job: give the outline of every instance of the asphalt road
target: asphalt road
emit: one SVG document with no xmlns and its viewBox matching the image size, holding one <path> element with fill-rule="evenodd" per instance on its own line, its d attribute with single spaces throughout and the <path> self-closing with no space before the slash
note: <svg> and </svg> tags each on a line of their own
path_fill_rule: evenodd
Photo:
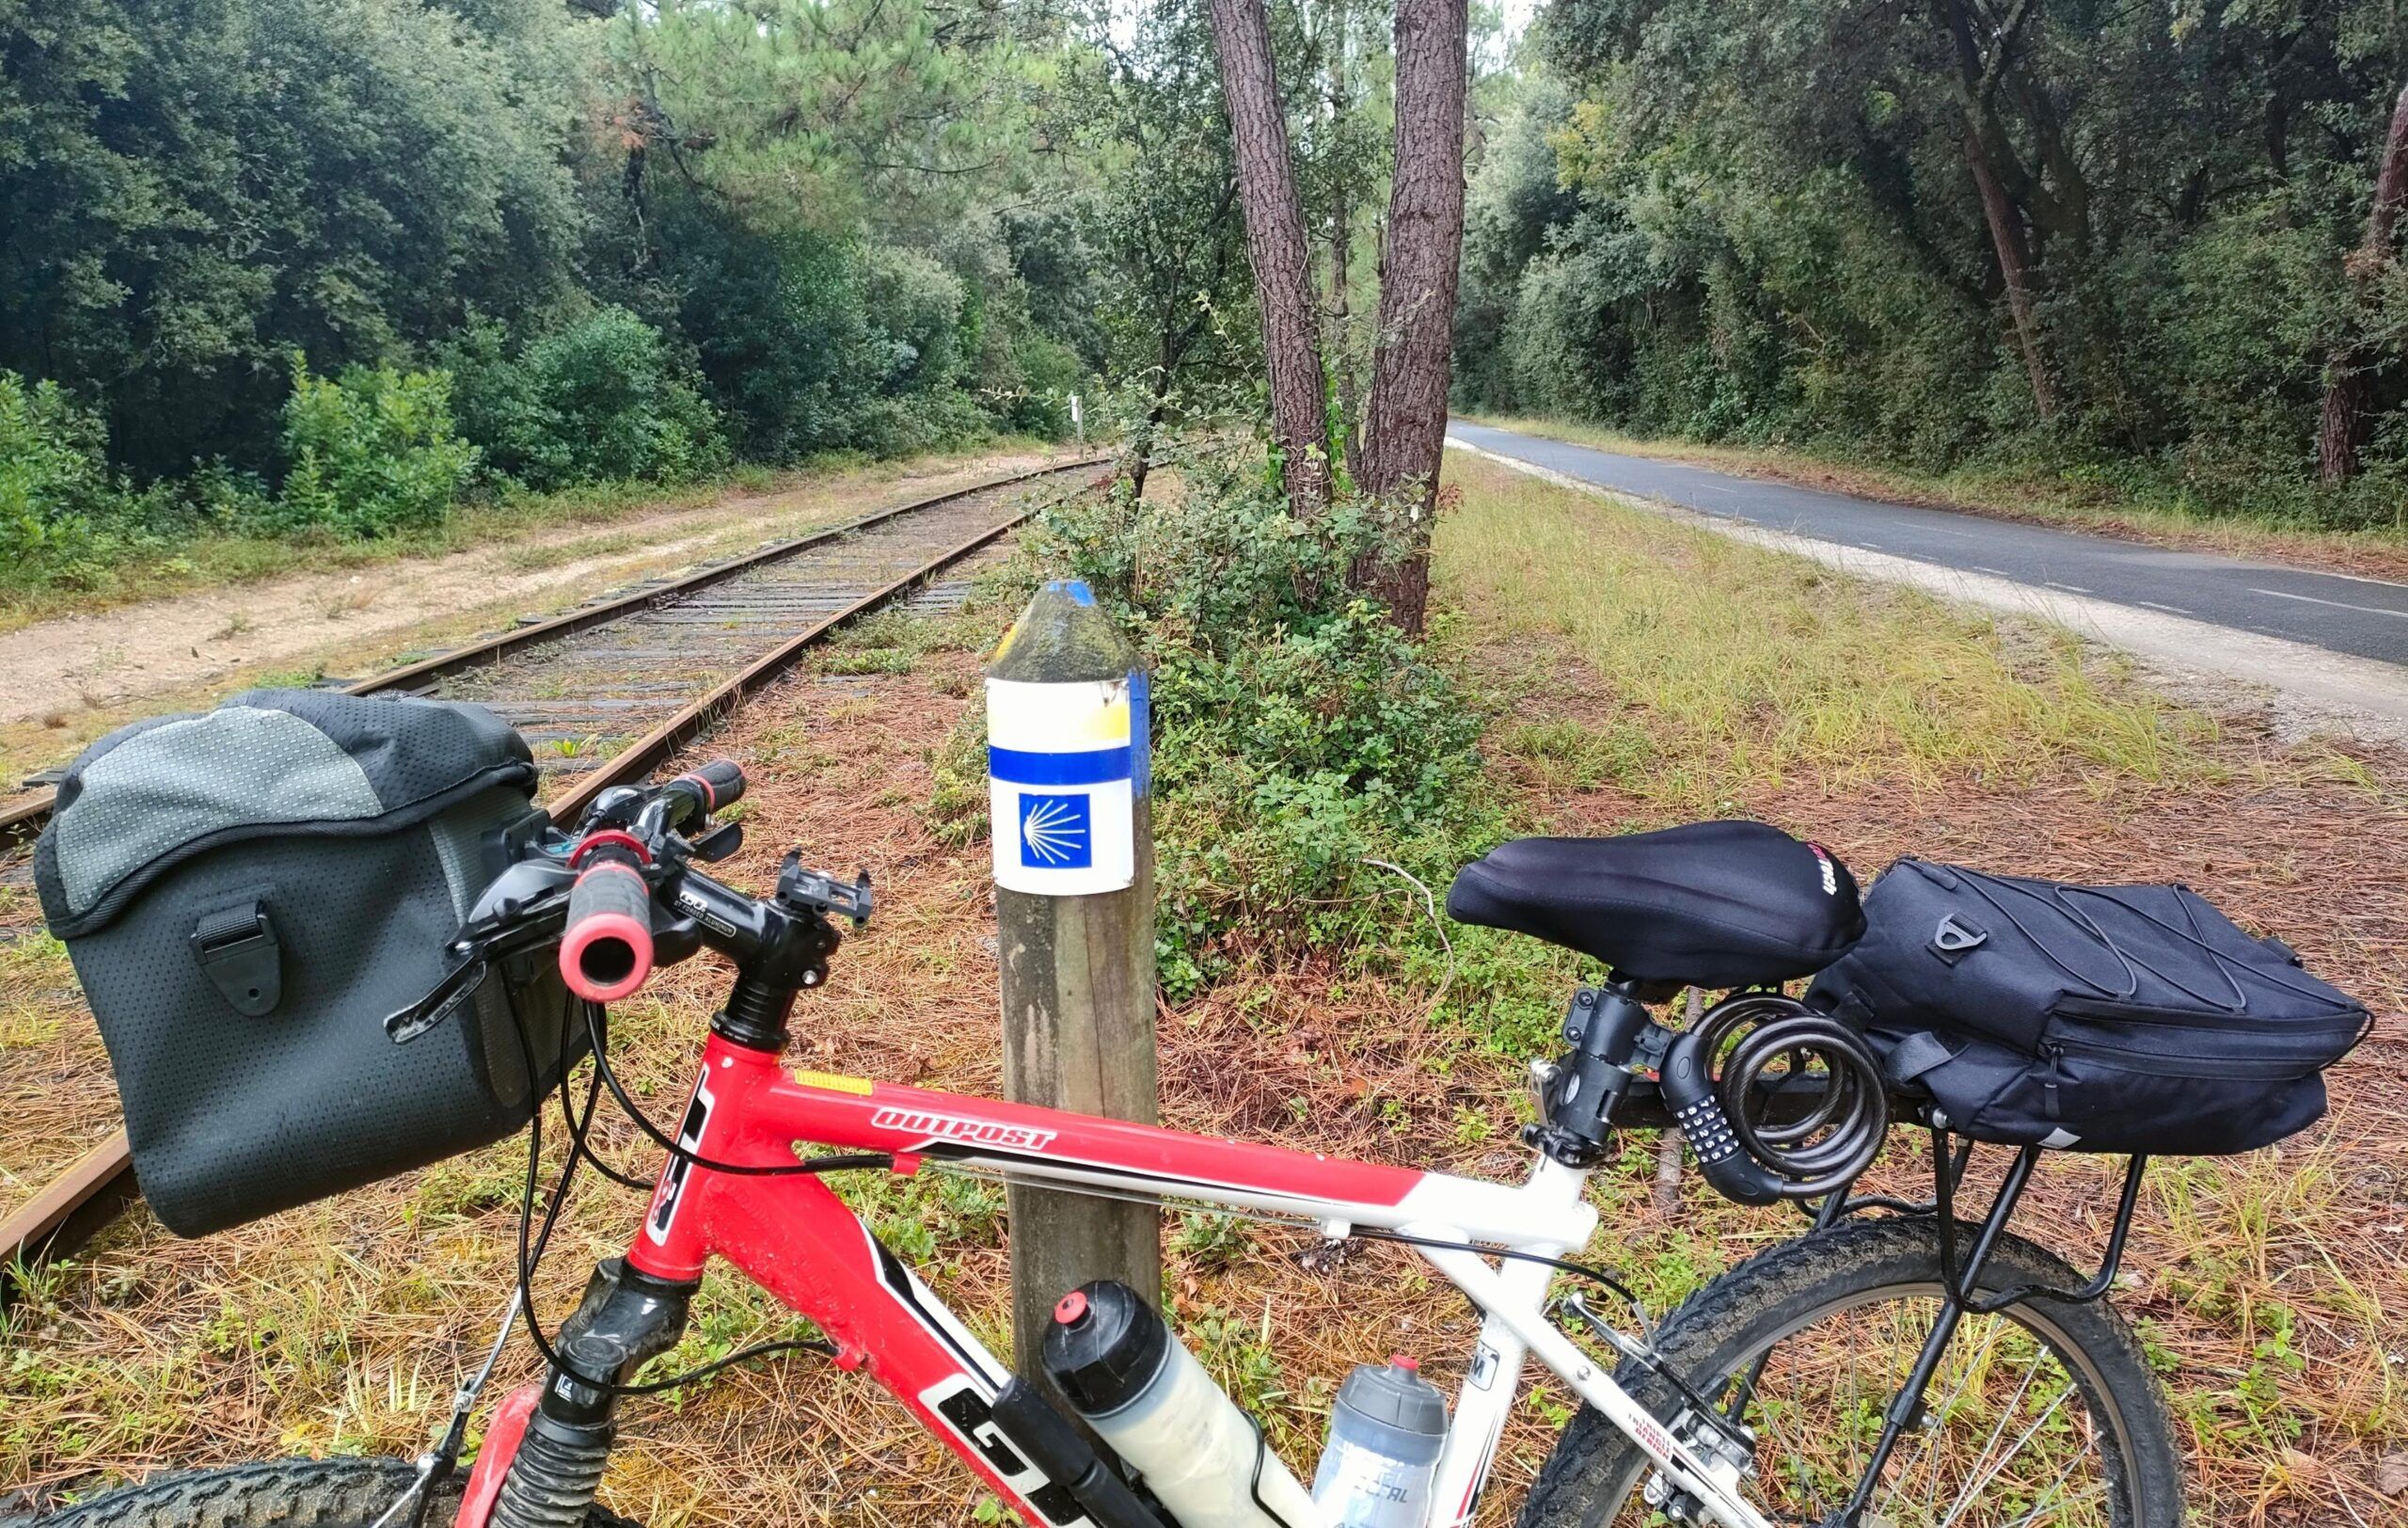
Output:
<svg viewBox="0 0 2408 1528">
<path fill-rule="evenodd" d="M 1449 435 L 1469 444 L 1592 484 L 1782 532 L 2161 613 L 2394 664 L 2408 665 L 2408 585 L 2140 545 L 2127 541 L 1948 511 L 1905 506 L 1736 476 L 1658 459 L 1622 454 L 1455 421 Z"/>
</svg>

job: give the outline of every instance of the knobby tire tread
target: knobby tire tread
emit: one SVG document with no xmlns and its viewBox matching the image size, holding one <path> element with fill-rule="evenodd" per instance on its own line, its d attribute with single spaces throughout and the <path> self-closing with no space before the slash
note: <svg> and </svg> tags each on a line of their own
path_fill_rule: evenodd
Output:
<svg viewBox="0 0 2408 1528">
<path fill-rule="evenodd" d="M 1764 1318 L 1852 1291 L 1897 1285 L 1900 1264 L 1918 1264 L 1937 1281 L 1937 1227 L 1929 1219 L 1898 1218 L 1850 1222 L 1778 1246 L 1724 1273 L 1691 1294 L 1659 1328 L 1656 1349 L 1695 1385 L 1719 1350 Z M 2162 1391 L 2131 1329 L 2105 1300 L 2081 1305 L 2036 1299 L 2035 1303 L 2090 1361 L 2133 1437 L 2133 1461 L 2140 1488 L 2134 1528 L 2182 1528 L 2184 1514 L 2180 1472 Z M 1519 1528 L 1592 1528 L 1612 1521 L 1643 1476 L 1646 1456 L 1595 1410 L 1583 1405 L 1566 1427 L 1536 1477 L 1517 1522 Z M 1991 1292 L 2021 1283 L 2074 1289 L 2088 1281 L 2059 1256 L 2010 1233 L 2002 1236 L 1979 1283 Z M 1677 1415 L 1683 1404 L 1671 1386 L 1625 1360 L 1615 1380 L 1662 1420 Z M 1960 1221 L 1958 1246 L 1969 1248 L 1979 1228 Z"/>
<path fill-rule="evenodd" d="M 165 1473 L 40 1517 L 0 1519 L 0 1528 L 369 1528 L 414 1477 L 410 1462 L 392 1458 L 274 1459 L 217 1469 Z M 466 1479 L 467 1466 L 436 1493 L 425 1519 L 429 1528 L 450 1528 Z M 642 1528 L 597 1506 L 589 1511 L 585 1528 Z"/>
</svg>

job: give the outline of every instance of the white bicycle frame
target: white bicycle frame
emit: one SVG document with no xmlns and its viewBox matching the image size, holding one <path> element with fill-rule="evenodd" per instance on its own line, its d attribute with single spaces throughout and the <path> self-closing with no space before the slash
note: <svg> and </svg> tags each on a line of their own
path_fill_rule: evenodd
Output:
<svg viewBox="0 0 2408 1528">
<path fill-rule="evenodd" d="M 1714 1475 L 1701 1456 L 1680 1440 L 1548 1317 L 1545 1298 L 1558 1270 L 1543 1263 L 1482 1252 L 1486 1246 L 1549 1259 L 1576 1255 L 1596 1229 L 1598 1214 L 1583 1196 L 1589 1173 L 1540 1156 L 1528 1182 L 1518 1187 L 1432 1172 L 1393 1211 L 1345 1202 L 1302 1199 L 1190 1181 L 1167 1191 L 1160 1180 L 1121 1175 L 1100 1164 L 1061 1165 L 1021 1157 L 1006 1174 L 1015 1180 L 1114 1197 L 1178 1200 L 1276 1220 L 1308 1219 L 1334 1240 L 1362 1226 L 1452 1246 L 1413 1248 L 1484 1313 L 1476 1345 L 1457 1395 L 1432 1492 L 1433 1511 L 1426 1528 L 1460 1528 L 1470 1521 L 1483 1489 L 1529 1360 L 1533 1359 L 1636 1444 L 1674 1486 L 1693 1496 L 1724 1528 L 1773 1528 L 1769 1521 Z"/>
</svg>

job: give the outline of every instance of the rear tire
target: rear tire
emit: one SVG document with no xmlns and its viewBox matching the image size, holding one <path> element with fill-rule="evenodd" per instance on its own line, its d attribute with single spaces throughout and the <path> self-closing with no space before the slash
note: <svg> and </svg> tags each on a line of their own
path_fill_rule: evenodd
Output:
<svg viewBox="0 0 2408 1528">
<path fill-rule="evenodd" d="M 1854 1221 L 1771 1249 L 1716 1280 L 1684 1304 L 1658 1332 L 1656 1348 L 1694 1388 L 1706 1394 L 1762 1355 L 1802 1336 L 1801 1352 L 1816 1356 L 1810 1332 L 1840 1329 L 1865 1312 L 1939 1304 L 1938 1228 L 1927 1218 Z M 2130 1328 L 2105 1300 L 2077 1305 L 2037 1298 L 1989 1318 L 1969 1316 L 1947 1351 L 1955 1355 L 1980 1323 L 2013 1323 L 2010 1339 L 2056 1362 L 2067 1379 L 2067 1392 L 2094 1422 L 2100 1488 L 2096 1511 L 2064 1519 L 2124 1528 L 2181 1528 L 2184 1513 L 2181 1471 L 2161 1390 Z M 1650 1463 L 1630 1440 L 1585 1406 L 1567 1426 L 1535 1482 L 1519 1520 L 1521 1528 L 1590 1528 L 1650 1520 L 1650 1510 L 1636 1493 Z M 1817 1520 L 1842 1506 L 1853 1470 L 1835 1471 L 1846 1482 L 1801 1505 L 1783 1478 L 1783 1427 L 1826 1440 L 1844 1434 L 1844 1417 L 1852 1412 L 1861 1435 L 1890 1399 L 1868 1385 L 1858 1395 L 1795 1393 L 1783 1417 L 1766 1419 L 1751 1407 L 1747 1421 L 1760 1428 L 1758 1461 L 1763 1472 L 1741 1492 L 1773 1521 Z M 1925 1507 L 1884 1516 L 1896 1528 L 1943 1521 L 1988 1525 L 2021 1520 L 1994 1500 L 2012 1476 L 1980 1478 L 1972 1491 L 1923 1491 Z M 2036 1283 L 2072 1289 L 2086 1281 L 2054 1254 L 2010 1234 L 2002 1237 L 1979 1281 L 1986 1291 Z M 1668 1424 L 1686 1406 L 1670 1385 L 1624 1362 L 1615 1379 Z M 1956 1400 L 1938 1377 L 1926 1394 L 1946 1414 Z M 1897 1456 L 1912 1470 L 1919 1433 L 1903 1435 Z M 1894 1359 L 1900 1376 L 1914 1355 L 1912 1345 Z M 1930 1504 L 1963 1503 L 1944 1519 Z M 2019 1423 L 2020 1391 L 2004 1409 Z M 1975 1227 L 1964 1226 L 1958 1246 L 1970 1246 Z M 1922 1328 L 1899 1328 L 1920 1345 Z M 1871 1511 L 1888 1504 L 1877 1492 Z"/>
<path fill-rule="evenodd" d="M 408 1487 L 416 1472 L 411 1462 L 388 1457 L 279 1460 L 160 1475 L 36 1519 L 9 1519 L 4 1528 L 371 1528 Z M 423 1517 L 427 1528 L 452 1528 L 466 1482 L 465 1471 L 436 1490 Z M 636 1524 L 595 1507 L 589 1513 L 585 1528 L 639 1528 Z"/>
</svg>

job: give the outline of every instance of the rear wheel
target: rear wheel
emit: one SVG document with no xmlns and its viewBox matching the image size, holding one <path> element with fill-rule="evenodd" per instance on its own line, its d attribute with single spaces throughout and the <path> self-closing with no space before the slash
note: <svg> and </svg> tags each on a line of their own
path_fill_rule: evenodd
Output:
<svg viewBox="0 0 2408 1528">
<path fill-rule="evenodd" d="M 372 1528 L 408 1487 L 416 1472 L 411 1462 L 387 1458 L 341 1458 L 322 1460 L 280 1460 L 161 1475 L 33 1520 L 9 1520 L 24 1528 Z M 451 1528 L 466 1480 L 464 1472 L 435 1492 L 422 1520 L 427 1528 Z M 594 1507 L 589 1514 L 584 1528 L 638 1528 L 635 1524 Z"/>
<path fill-rule="evenodd" d="M 1867 1528 L 2179 1528 L 2183 1516 L 2180 1472 L 2162 1395 L 2132 1332 L 2104 1301 L 2077 1305 L 2038 1298 L 1989 1316 L 1967 1315 L 1947 1346 L 1918 1419 L 1903 1435 L 1859 1522 Z M 1936 1226 L 1925 1218 L 1849 1223 L 1771 1249 L 1714 1281 L 1682 1307 L 1657 1336 L 1658 1353 L 1701 1393 L 1721 1402 L 1761 1361 L 1763 1373 L 1742 1420 L 1756 1433 L 1755 1468 L 1740 1493 L 1772 1522 L 1821 1524 L 1835 1519 L 1863 1471 L 1890 1404 L 1942 1306 Z M 1587 1528 L 1650 1521 L 1644 1455 L 1595 1412 L 1584 1408 L 1568 1426 L 1534 1486 L 1521 1520 L 1524 1528 Z M 2036 1283 L 2071 1288 L 2083 1281 L 2053 1254 L 2013 1235 L 2003 1237 L 1980 1281 L 1988 1291 Z M 1671 1386 L 1625 1364 L 1617 1380 L 1669 1424 L 1686 1406 Z"/>
</svg>

